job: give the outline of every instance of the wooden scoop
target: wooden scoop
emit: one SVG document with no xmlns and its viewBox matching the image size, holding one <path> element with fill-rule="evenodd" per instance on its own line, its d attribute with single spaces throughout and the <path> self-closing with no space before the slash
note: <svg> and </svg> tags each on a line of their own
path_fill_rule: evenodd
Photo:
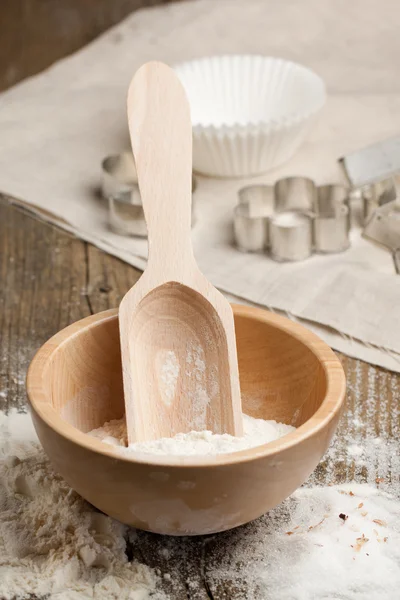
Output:
<svg viewBox="0 0 400 600">
<path fill-rule="evenodd" d="M 131 82 L 128 95 L 128 117 L 131 140 L 148 232 L 149 255 L 147 267 L 141 278 L 122 300 L 119 311 L 119 320 L 127 426 L 129 443 L 173 436 L 178 433 L 199 429 L 242 436 L 242 414 L 233 315 L 230 305 L 200 272 L 194 258 L 191 241 L 192 129 L 188 102 L 183 88 L 173 70 L 162 63 L 152 62 L 140 67 Z"/>
</svg>

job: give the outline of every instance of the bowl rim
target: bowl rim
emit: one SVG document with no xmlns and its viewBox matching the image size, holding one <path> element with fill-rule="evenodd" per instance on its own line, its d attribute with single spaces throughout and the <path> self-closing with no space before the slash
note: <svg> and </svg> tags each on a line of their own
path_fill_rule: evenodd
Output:
<svg viewBox="0 0 400 600">
<path fill-rule="evenodd" d="M 182 71 L 190 65 L 195 65 L 199 66 L 210 61 L 231 61 L 240 59 L 269 61 L 284 64 L 291 65 L 306 75 L 318 91 L 318 100 L 316 100 L 310 109 L 297 112 L 292 112 L 278 118 L 265 120 L 261 119 L 254 121 L 249 120 L 245 125 L 237 122 L 216 124 L 209 120 L 208 122 L 196 120 L 192 120 L 193 132 L 200 136 L 209 134 L 219 136 L 236 134 L 240 135 L 253 134 L 267 134 L 279 130 L 287 129 L 299 124 L 304 123 L 319 112 L 325 104 L 327 99 L 327 92 L 324 80 L 312 69 L 298 62 L 279 57 L 254 53 L 239 54 L 235 53 L 227 54 L 202 56 L 191 60 L 183 61 L 173 66 L 180 79 L 182 76 Z"/>
<path fill-rule="evenodd" d="M 269 324 L 289 334 L 305 345 L 316 357 L 323 367 L 326 379 L 326 393 L 321 405 L 312 417 L 294 431 L 274 441 L 248 449 L 226 454 L 191 456 L 186 457 L 169 455 L 131 454 L 124 456 L 118 449 L 82 432 L 61 418 L 50 404 L 42 384 L 45 369 L 54 353 L 62 346 L 85 329 L 89 329 L 109 320 L 118 319 L 118 309 L 114 308 L 91 315 L 71 324 L 54 335 L 38 349 L 29 366 L 26 381 L 27 398 L 31 409 L 49 427 L 65 439 L 85 449 L 104 456 L 129 463 L 168 468 L 177 467 L 204 468 L 242 463 L 273 456 L 313 437 L 325 429 L 341 410 L 345 397 L 346 383 L 344 371 L 340 361 L 327 344 L 311 331 L 287 318 L 257 307 L 235 304 L 231 304 L 235 315 L 252 318 Z"/>
</svg>

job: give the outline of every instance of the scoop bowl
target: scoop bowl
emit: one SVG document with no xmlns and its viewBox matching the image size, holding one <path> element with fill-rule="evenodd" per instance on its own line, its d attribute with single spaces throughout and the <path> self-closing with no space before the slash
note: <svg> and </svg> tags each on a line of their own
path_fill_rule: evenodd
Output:
<svg viewBox="0 0 400 600">
<path fill-rule="evenodd" d="M 54 467 L 79 494 L 100 510 L 120 521 L 144 530 L 171 535 L 190 535 L 209 534 L 229 529 L 251 521 L 279 504 L 304 482 L 317 465 L 327 448 L 336 428 L 345 396 L 345 376 L 339 360 L 327 345 L 307 329 L 285 318 L 261 309 L 233 305 L 243 409 L 246 414 L 257 418 L 272 419 L 296 426 L 297 430 L 274 442 L 243 451 L 224 455 L 179 457 L 141 455 L 122 457 L 115 448 L 85 434 L 109 420 L 122 418 L 124 406 L 117 309 L 108 310 L 78 321 L 56 334 L 39 349 L 30 366 L 27 378 L 27 391 L 34 425 L 43 447 Z"/>
</svg>

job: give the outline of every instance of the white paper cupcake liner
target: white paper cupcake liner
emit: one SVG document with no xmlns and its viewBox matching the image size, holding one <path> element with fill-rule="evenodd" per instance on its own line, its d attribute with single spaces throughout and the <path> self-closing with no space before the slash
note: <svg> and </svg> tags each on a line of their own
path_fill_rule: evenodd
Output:
<svg viewBox="0 0 400 600">
<path fill-rule="evenodd" d="M 223 56 L 202 59 L 179 65 L 175 68 L 186 90 L 191 105 L 193 129 L 194 170 L 209 175 L 227 177 L 238 177 L 259 174 L 282 164 L 294 154 L 302 142 L 316 114 L 322 107 L 326 98 L 325 88 L 321 79 L 307 68 L 285 60 L 258 56 Z"/>
</svg>

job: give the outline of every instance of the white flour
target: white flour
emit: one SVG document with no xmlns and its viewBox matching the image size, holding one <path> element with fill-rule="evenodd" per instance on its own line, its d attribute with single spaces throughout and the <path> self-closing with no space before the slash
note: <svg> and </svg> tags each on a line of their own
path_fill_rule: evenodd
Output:
<svg viewBox="0 0 400 600">
<path fill-rule="evenodd" d="M 342 486 L 300 489 L 281 505 L 263 517 L 239 530 L 234 530 L 206 544 L 209 584 L 212 590 L 217 589 L 223 582 L 230 581 L 237 590 L 234 600 L 395 600 L 399 599 L 400 579 L 400 504 L 393 497 L 367 485 L 347 484 Z"/>
<path fill-rule="evenodd" d="M 127 448 L 127 439 L 125 419 L 109 421 L 103 427 L 90 431 L 89 435 L 96 437 L 107 443 L 120 447 L 120 451 L 125 455 L 141 453 L 162 455 L 205 455 L 230 453 L 262 445 L 275 440 L 295 430 L 292 426 L 269 420 L 256 419 L 243 414 L 244 437 L 236 437 L 226 434 L 218 435 L 208 431 L 194 431 L 184 434 L 178 434 L 172 438 L 163 438 L 153 441 L 130 444 Z"/>
<path fill-rule="evenodd" d="M 204 348 L 200 345 L 196 345 L 192 344 L 187 350 L 186 359 L 186 376 L 193 379 L 194 383 L 193 390 L 188 395 L 188 399 L 192 407 L 193 412 L 192 417 L 194 426 L 199 430 L 203 428 L 206 421 L 206 413 L 211 399 L 208 394 L 207 389 L 207 381 Z M 213 391 L 211 390 L 211 396 L 219 394 L 218 384 Z M 211 375 L 211 381 L 217 382 L 217 379 Z"/>
<path fill-rule="evenodd" d="M 161 600 L 180 600 L 184 598 L 206 598 L 205 581 L 215 600 L 229 597 L 238 600 L 397 600 L 400 587 L 400 504 L 393 497 L 370 485 L 352 483 L 341 486 L 302 488 L 271 512 L 249 525 L 218 535 L 191 539 L 156 536 L 128 528 L 98 512 L 78 496 L 52 469 L 37 441 L 29 415 L 12 412 L 7 417 L 0 411 L 0 598 L 9 600 L 34 594 L 54 600 Z M 389 445 L 385 430 L 381 432 L 382 438 L 374 438 L 371 432 L 366 439 L 362 418 L 349 409 L 346 417 L 359 423 L 353 437 L 330 447 L 335 460 L 349 460 L 349 478 L 354 460 L 363 462 L 354 473 L 360 479 L 366 461 L 375 486 L 390 486 L 383 478 L 389 464 L 392 469 L 391 489 L 398 492 L 398 440 Z M 137 561 L 129 562 L 126 553 L 126 539 L 137 540 L 146 561 L 159 566 L 155 571 Z M 363 448 L 363 455 L 347 459 L 346 449 L 353 444 Z M 371 382 L 371 390 L 363 408 L 372 410 L 377 392 Z M 125 442 L 125 425 L 121 421 L 117 438 Z M 335 480 L 334 465 L 325 467 L 325 461 L 320 465 Z M 393 411 L 399 398 L 397 389 L 393 388 Z M 226 594 L 229 589 L 234 589 L 234 596 Z"/>
<path fill-rule="evenodd" d="M 366 375 L 367 367 L 364 363 L 358 362 L 355 369 L 347 379 L 347 403 L 345 412 L 340 420 L 341 435 L 334 439 L 321 462 L 320 469 L 325 474 L 325 480 L 330 482 L 349 481 L 379 485 L 380 489 L 394 494 L 400 499 L 400 453 L 399 449 L 400 429 L 400 388 L 397 375 L 368 366 L 368 376 Z M 315 471 L 310 479 L 309 484 L 318 484 L 318 475 Z M 365 380 L 368 388 L 364 390 Z M 341 479 L 337 480 L 339 470 Z"/>
<path fill-rule="evenodd" d="M 163 400 L 168 407 L 170 405 L 175 395 L 180 368 L 179 362 L 174 352 L 170 350 L 165 351 L 164 360 L 161 360 L 161 380 L 162 384 L 160 388 Z"/>
<path fill-rule="evenodd" d="M 156 590 L 157 576 L 152 569 L 137 562 L 129 562 L 125 553 L 127 527 L 98 512 L 70 489 L 60 476 L 54 473 L 38 442 L 29 415 L 12 412 L 7 417 L 0 411 L 0 597 L 6 600 L 16 597 L 27 597 L 29 593 L 41 596 L 48 594 L 58 600 L 75 600 L 83 598 L 131 600 L 162 599 L 166 596 L 161 593 L 151 594 Z"/>
</svg>

